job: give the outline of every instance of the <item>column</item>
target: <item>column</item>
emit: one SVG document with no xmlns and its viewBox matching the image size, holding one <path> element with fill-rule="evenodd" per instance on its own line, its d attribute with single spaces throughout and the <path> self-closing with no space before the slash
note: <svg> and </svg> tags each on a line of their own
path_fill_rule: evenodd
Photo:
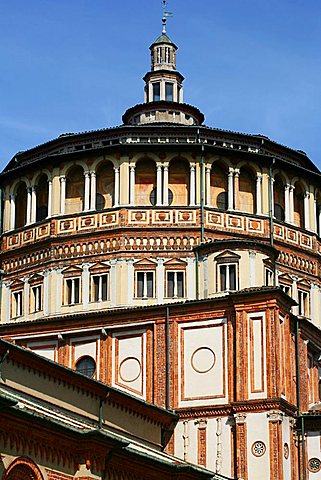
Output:
<svg viewBox="0 0 321 480">
<path fill-rule="evenodd" d="M 230 168 L 229 170 L 228 177 L 228 210 L 233 210 L 234 206 L 234 189 L 233 178 L 234 176 L 233 169 Z"/>
<path fill-rule="evenodd" d="M 24 303 L 23 308 L 23 312 L 22 312 L 25 319 L 26 320 L 28 319 L 29 307 L 29 279 L 30 278 L 26 277 L 23 279 L 24 283 L 24 296 L 23 301 Z"/>
<path fill-rule="evenodd" d="M 119 167 L 114 167 L 114 172 L 115 172 L 114 176 L 114 180 L 115 184 L 114 185 L 114 207 L 118 207 L 119 205 L 119 192 L 120 182 L 120 178 L 119 171 L 120 173 Z"/>
<path fill-rule="evenodd" d="M 234 172 L 234 206 L 235 210 L 239 210 L 239 179 L 240 171 L 239 169 L 235 169 Z"/>
<path fill-rule="evenodd" d="M 147 272 L 144 272 L 143 275 L 144 275 L 143 288 L 143 299 L 147 299 L 148 298 L 147 281 Z"/>
<path fill-rule="evenodd" d="M 31 217 L 30 219 L 32 224 L 36 222 L 36 206 L 37 202 L 36 193 L 36 187 L 34 186 L 32 186 L 31 191 Z"/>
<path fill-rule="evenodd" d="M 90 275 L 89 270 L 90 264 L 86 263 L 82 265 L 83 272 L 82 273 L 82 284 L 83 300 L 83 304 L 84 308 L 88 308 L 89 303 L 90 283 Z M 74 293 L 74 282 L 72 282 L 72 297 Z M 73 298 L 71 303 L 74 303 Z"/>
<path fill-rule="evenodd" d="M 87 170 L 84 175 L 85 176 L 84 199 L 84 211 L 88 211 L 90 207 L 90 174 Z"/>
<path fill-rule="evenodd" d="M 269 425 L 269 435 L 270 463 L 270 478 L 282 480 L 283 478 L 283 450 L 282 431 L 282 427 L 283 415 L 281 411 L 272 411 L 267 414 Z"/>
<path fill-rule="evenodd" d="M 10 288 L 11 282 L 3 282 L 3 290 L 4 288 L 6 292 L 5 297 L 5 317 L 3 320 L 8 323 L 10 320 L 11 299 L 11 290 Z"/>
<path fill-rule="evenodd" d="M 168 167 L 169 169 L 168 164 L 165 164 L 164 166 L 163 179 L 163 204 L 164 206 L 168 206 Z"/>
<path fill-rule="evenodd" d="M 157 303 L 162 303 L 164 299 L 164 283 L 165 285 L 164 276 L 164 259 L 160 258 L 157 259 L 156 275 L 157 279 L 156 278 L 157 292 Z"/>
<path fill-rule="evenodd" d="M 318 220 L 318 225 L 319 229 L 318 233 L 320 237 L 321 235 L 321 208 L 319 205 Z"/>
<path fill-rule="evenodd" d="M 211 203 L 211 185 L 210 181 L 211 171 L 211 166 L 206 166 L 205 169 L 205 184 L 206 200 L 205 202 L 206 206 L 212 206 Z"/>
<path fill-rule="evenodd" d="M 62 297 L 63 280 L 62 269 L 60 268 L 54 268 L 52 271 L 52 275 L 54 271 L 54 273 L 56 277 L 56 282 L 55 309 L 55 313 L 59 313 L 61 311 L 62 301 L 63 295 Z"/>
<path fill-rule="evenodd" d="M 318 226 L 317 209 L 317 203 L 316 199 L 314 199 L 313 204 L 313 212 L 314 220 L 313 231 L 316 233 L 318 233 Z"/>
<path fill-rule="evenodd" d="M 64 176 L 60 176 L 60 214 L 63 215 L 65 214 L 65 209 L 66 191 L 66 177 Z"/>
<path fill-rule="evenodd" d="M 270 187 L 271 191 L 270 198 L 271 199 L 270 212 L 271 216 L 275 217 L 274 216 L 274 178 L 273 178 L 271 179 L 270 180 Z"/>
<path fill-rule="evenodd" d="M 262 178 L 261 174 L 257 174 L 256 183 L 256 214 L 262 214 L 262 187 L 261 189 L 262 182 Z"/>
<path fill-rule="evenodd" d="M 256 252 L 254 251 L 249 251 L 249 287 L 253 287 L 256 286 Z"/>
<path fill-rule="evenodd" d="M 133 304 L 134 294 L 134 285 L 135 281 L 134 276 L 134 262 L 131 258 L 129 261 L 128 259 L 128 286 L 127 290 L 128 296 L 128 304 L 131 305 Z"/>
<path fill-rule="evenodd" d="M 15 195 L 14 193 L 10 193 L 9 195 L 10 201 L 10 228 L 12 231 L 15 227 Z"/>
<path fill-rule="evenodd" d="M 32 195 L 31 191 L 31 187 L 28 187 L 27 190 L 27 203 L 26 220 L 26 225 L 29 225 L 31 222 L 31 195 Z"/>
<path fill-rule="evenodd" d="M 162 168 L 161 164 L 158 163 L 156 164 L 157 168 L 157 177 L 156 196 L 156 206 L 161 206 L 162 204 Z"/>
<path fill-rule="evenodd" d="M 195 206 L 195 165 L 190 165 L 190 198 L 189 205 L 191 206 Z"/>
<path fill-rule="evenodd" d="M 165 100 L 165 81 L 161 81 L 160 84 L 160 100 Z"/>
<path fill-rule="evenodd" d="M 305 192 L 304 197 L 304 228 L 308 230 L 310 228 L 309 213 L 309 200 L 310 196 L 309 192 Z"/>
<path fill-rule="evenodd" d="M 290 223 L 294 224 L 294 186 L 292 185 L 290 185 L 289 190 L 289 206 L 290 212 L 289 219 Z"/>
<path fill-rule="evenodd" d="M 203 256 L 203 286 L 204 284 L 203 298 L 207 298 L 208 296 L 208 258 L 205 254 L 205 256 Z M 202 294 L 202 292 L 199 293 Z"/>
<path fill-rule="evenodd" d="M 285 221 L 286 223 L 290 223 L 290 195 L 289 197 L 290 185 L 286 183 L 284 192 L 285 208 Z"/>
<path fill-rule="evenodd" d="M 90 176 L 90 210 L 96 210 L 96 173 L 93 171 Z"/>
<path fill-rule="evenodd" d="M 50 218 L 52 214 L 52 181 L 50 178 L 48 181 L 48 209 L 47 218 Z"/>
<path fill-rule="evenodd" d="M 43 315 L 46 316 L 49 314 L 49 301 L 48 303 L 49 297 L 49 290 L 48 286 L 49 278 L 49 272 L 47 269 L 44 273 L 43 286 Z"/>
<path fill-rule="evenodd" d="M 317 284 L 311 283 L 310 295 L 311 307 L 311 312 L 310 317 L 314 324 L 318 324 L 317 320 L 318 310 L 317 301 L 316 301 L 318 298 L 319 289 Z"/>
<path fill-rule="evenodd" d="M 292 298 L 297 302 L 298 302 L 298 298 L 297 281 L 297 277 L 293 277 L 292 290 Z M 294 306 L 293 308 L 292 306 L 293 313 L 296 315 L 298 315 L 298 311 L 299 307 L 298 306 Z"/>
<path fill-rule="evenodd" d="M 110 263 L 111 268 L 110 271 L 110 296 L 111 306 L 116 306 L 117 301 L 116 296 L 116 268 L 117 260 L 111 260 Z"/>
<path fill-rule="evenodd" d="M 187 266 L 186 273 L 187 277 L 186 281 L 187 289 L 187 300 L 195 300 L 196 295 L 195 290 L 195 262 L 193 258 L 187 258 Z"/>
<path fill-rule="evenodd" d="M 134 206 L 135 204 L 135 165 L 130 165 L 130 201 L 130 205 Z"/>
<path fill-rule="evenodd" d="M 236 455 L 237 459 L 236 466 L 237 471 L 236 474 L 237 478 L 240 478 L 244 480 L 248 480 L 247 450 L 247 427 L 246 414 L 242 413 L 238 413 L 235 417 L 235 421 L 236 423 L 235 427 L 236 435 Z"/>
</svg>

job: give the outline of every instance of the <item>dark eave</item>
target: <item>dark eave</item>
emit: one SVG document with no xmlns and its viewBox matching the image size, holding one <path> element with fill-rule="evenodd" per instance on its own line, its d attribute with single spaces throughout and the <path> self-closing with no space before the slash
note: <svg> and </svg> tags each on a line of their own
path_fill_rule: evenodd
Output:
<svg viewBox="0 0 321 480">
<path fill-rule="evenodd" d="M 42 163 L 42 162 L 58 164 L 62 158 L 91 153 L 102 154 L 108 151 L 124 151 L 137 149 L 146 150 L 157 149 L 162 150 L 170 148 L 195 150 L 200 147 L 200 143 L 205 145 L 205 152 L 224 155 L 228 154 L 255 159 L 259 161 L 263 161 L 269 166 L 274 157 L 277 163 L 297 170 L 311 176 L 316 175 L 321 179 L 321 172 L 304 153 L 279 144 L 261 135 L 255 135 L 247 134 L 203 126 L 187 126 L 168 123 L 156 123 L 141 125 L 122 125 L 117 127 L 78 133 L 63 134 L 57 138 L 23 152 L 19 152 L 12 158 L 3 171 L 0 177 L 3 179 L 11 175 Z M 127 142 L 126 135 L 142 139 L 136 143 Z M 157 141 L 158 137 L 168 136 L 168 142 L 164 143 Z"/>
<path fill-rule="evenodd" d="M 171 315 L 176 315 L 185 314 L 187 308 L 199 311 L 200 306 L 205 309 L 218 306 L 218 308 L 228 308 L 245 297 L 250 297 L 251 301 L 263 301 L 267 298 L 280 298 L 289 308 L 297 304 L 294 300 L 285 293 L 280 287 L 268 286 L 261 287 L 252 287 L 233 292 L 230 292 L 220 296 L 205 299 L 180 301 L 155 305 L 107 309 L 96 311 L 91 311 L 57 316 L 49 318 L 45 317 L 33 321 L 29 321 L 10 323 L 0 325 L 0 336 L 5 337 L 14 337 L 22 332 L 27 335 L 29 333 L 35 331 L 35 326 L 39 326 L 46 325 L 46 333 L 49 336 L 60 332 L 62 326 L 69 325 L 69 330 L 82 327 L 86 328 L 87 320 L 91 326 L 94 319 L 98 319 L 100 325 L 108 330 L 105 319 L 107 314 L 110 321 L 110 326 L 118 325 L 122 326 L 119 317 L 123 317 L 127 324 L 137 324 L 137 319 L 133 316 L 139 312 L 141 321 L 153 323 L 154 319 L 163 318 L 168 307 Z M 65 369 L 75 374 L 75 372 L 67 368 Z M 47 361 L 55 365 L 55 362 Z M 0 351 L 1 349 L 1 339 L 0 341 Z M 151 312 L 153 317 L 151 320 Z M 94 382 L 97 381 L 87 379 Z"/>
<path fill-rule="evenodd" d="M 108 392 L 108 401 L 113 401 L 117 404 L 125 406 L 129 409 L 162 424 L 169 425 L 177 422 L 178 418 L 176 414 L 163 408 L 154 405 L 132 396 L 113 387 L 108 386 L 100 381 L 92 379 L 76 371 L 40 356 L 29 350 L 2 339 L 0 339 L 0 346 L 1 358 L 9 350 L 9 354 L 6 356 L 7 361 L 12 361 L 27 365 L 44 375 L 48 375 L 65 382 L 82 390 L 101 398 L 105 398 Z"/>
<path fill-rule="evenodd" d="M 279 251 L 268 243 L 264 243 L 259 241 L 255 241 L 247 239 L 229 239 L 225 240 L 217 240 L 200 244 L 194 247 L 193 250 L 203 252 L 213 251 L 231 248 L 253 248 L 258 250 L 262 250 L 266 252 L 275 259 L 279 256 Z"/>
</svg>

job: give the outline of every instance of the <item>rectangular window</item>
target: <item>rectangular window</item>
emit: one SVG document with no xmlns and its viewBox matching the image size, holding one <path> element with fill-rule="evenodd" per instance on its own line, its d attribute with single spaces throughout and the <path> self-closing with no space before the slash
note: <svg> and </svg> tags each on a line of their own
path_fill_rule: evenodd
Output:
<svg viewBox="0 0 321 480">
<path fill-rule="evenodd" d="M 101 275 L 97 275 L 93 276 L 93 288 L 92 301 L 107 301 L 108 295 L 107 296 L 108 288 L 108 276 L 107 274 L 103 274 Z"/>
<path fill-rule="evenodd" d="M 36 286 L 32 287 L 33 305 L 33 312 L 38 312 L 42 310 L 42 290 L 41 285 Z"/>
<path fill-rule="evenodd" d="M 265 268 L 265 285 L 268 286 L 273 286 L 273 272 L 269 268 Z"/>
<path fill-rule="evenodd" d="M 170 298 L 183 298 L 184 296 L 184 272 L 179 271 L 176 271 L 172 272 L 167 272 L 167 297 Z"/>
<path fill-rule="evenodd" d="M 166 101 L 173 101 L 173 83 L 166 82 L 165 85 L 165 97 Z"/>
<path fill-rule="evenodd" d="M 289 296 L 291 297 L 291 286 L 283 284 L 278 285 L 280 286 L 280 287 L 283 291 L 285 293 Z"/>
<path fill-rule="evenodd" d="M 236 274 L 236 264 L 221 264 L 223 265 L 219 265 L 219 279 L 220 283 L 219 287 L 219 291 L 225 291 L 236 290 L 237 281 Z"/>
<path fill-rule="evenodd" d="M 309 293 L 305 291 L 301 290 L 298 290 L 298 302 L 299 306 L 298 310 L 299 310 L 298 314 L 301 316 L 309 317 Z"/>
<path fill-rule="evenodd" d="M 160 99 L 160 83 L 153 83 L 153 101 L 159 101 Z"/>
<path fill-rule="evenodd" d="M 67 304 L 69 305 L 76 304 L 80 303 L 80 280 L 81 279 L 77 278 L 66 279 L 67 295 Z"/>
<path fill-rule="evenodd" d="M 140 298 L 153 298 L 154 296 L 154 272 L 137 272 L 137 297 Z"/>
<path fill-rule="evenodd" d="M 13 293 L 13 312 L 12 316 L 15 317 L 17 317 L 22 316 L 23 310 L 23 295 L 22 291 L 18 291 Z"/>
</svg>

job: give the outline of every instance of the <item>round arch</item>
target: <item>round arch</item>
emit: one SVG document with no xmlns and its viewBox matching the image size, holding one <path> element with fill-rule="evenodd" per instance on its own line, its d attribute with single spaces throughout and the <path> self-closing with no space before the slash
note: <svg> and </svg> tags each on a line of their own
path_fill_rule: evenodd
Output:
<svg viewBox="0 0 321 480">
<path fill-rule="evenodd" d="M 147 153 L 142 156 L 141 152 L 133 156 L 130 161 L 131 164 L 136 164 L 140 161 L 148 159 L 154 161 L 155 163 L 160 162 L 161 162 L 161 159 L 156 154 L 149 152 L 145 152 Z"/>
<path fill-rule="evenodd" d="M 66 176 L 69 174 L 70 170 L 74 168 L 75 167 L 81 167 L 83 170 L 83 172 L 88 171 L 89 169 L 87 165 L 84 161 L 79 160 L 77 161 L 76 161 L 69 163 L 63 167 L 63 168 L 60 172 L 60 176 Z"/>
<path fill-rule="evenodd" d="M 156 176 L 156 163 L 154 159 L 145 156 L 136 161 L 135 172 L 135 205 L 151 205 L 156 203 L 156 189 L 157 185 Z"/>
<path fill-rule="evenodd" d="M 4 473 L 1 480 L 45 480 L 39 468 L 33 461 L 30 457 L 22 456 L 15 459 L 9 466 Z"/>
<path fill-rule="evenodd" d="M 241 160 L 235 167 L 235 168 L 240 170 L 243 168 L 244 170 L 244 168 L 251 172 L 251 174 L 255 177 L 256 177 L 258 173 L 262 174 L 262 170 L 258 165 L 253 163 L 253 162 L 245 160 Z"/>
<path fill-rule="evenodd" d="M 101 156 L 96 158 L 90 168 L 91 171 L 97 172 L 97 171 L 104 163 L 109 162 L 113 165 L 114 168 L 119 168 L 119 162 L 114 158 L 110 156 Z"/>
</svg>

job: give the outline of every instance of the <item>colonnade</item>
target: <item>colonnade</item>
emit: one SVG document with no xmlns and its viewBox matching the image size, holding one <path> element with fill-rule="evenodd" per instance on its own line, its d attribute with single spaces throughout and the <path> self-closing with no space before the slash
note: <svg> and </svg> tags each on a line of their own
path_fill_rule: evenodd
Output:
<svg viewBox="0 0 321 480">
<path fill-rule="evenodd" d="M 126 178 L 126 168 L 113 165 L 114 177 L 112 207 L 125 206 L 141 206 L 135 194 L 135 188 L 137 184 L 136 171 L 137 162 L 128 162 L 127 169 L 128 173 Z M 69 214 L 66 210 L 67 181 L 71 181 L 65 173 L 48 179 L 48 197 L 47 204 L 48 210 L 47 217 Z M 270 183 L 267 176 L 258 171 L 253 182 L 253 209 L 243 213 L 251 213 L 259 215 L 269 215 L 269 210 L 267 197 L 270 186 L 273 199 L 274 179 Z M 202 165 L 194 162 L 189 162 L 189 178 L 186 186 L 188 190 L 186 199 L 182 200 L 178 199 L 173 203 L 178 206 L 188 206 L 193 207 L 200 204 Z M 321 235 L 321 206 L 310 191 L 303 192 L 302 207 L 304 222 L 300 225 L 308 230 L 317 232 Z M 169 197 L 170 179 L 170 162 L 156 162 L 155 178 L 156 182 L 156 192 L 155 205 L 159 207 L 167 207 L 171 202 Z M 242 211 L 240 204 L 240 186 L 241 168 L 229 167 L 226 173 L 227 177 L 225 192 L 227 201 L 226 208 L 230 211 Z M 97 170 L 84 170 L 83 196 L 82 211 L 87 212 L 96 210 L 97 184 Z M 284 201 L 284 221 L 289 224 L 295 225 L 295 185 L 288 183 L 283 183 L 284 189 L 283 197 Z M 37 222 L 37 185 L 26 186 L 26 203 L 25 226 Z M 16 192 L 8 190 L 5 211 L 5 231 L 14 230 L 16 226 Z M 211 190 L 211 180 L 213 173 L 213 166 L 209 164 L 204 164 L 204 195 L 205 205 L 210 208 L 214 208 Z M 274 205 L 272 201 L 272 214 L 274 214 Z M 184 175 L 188 173 L 186 168 Z"/>
</svg>

